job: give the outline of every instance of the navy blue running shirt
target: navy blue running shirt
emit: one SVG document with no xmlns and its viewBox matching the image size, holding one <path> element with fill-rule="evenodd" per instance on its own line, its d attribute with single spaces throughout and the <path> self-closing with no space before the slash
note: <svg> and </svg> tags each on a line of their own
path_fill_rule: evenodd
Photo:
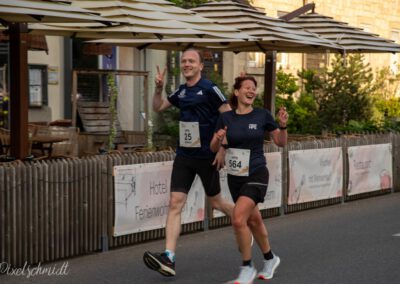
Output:
<svg viewBox="0 0 400 284">
<path fill-rule="evenodd" d="M 264 135 L 265 131 L 271 132 L 279 127 L 269 111 L 265 109 L 255 109 L 247 114 L 238 114 L 233 110 L 221 114 L 218 120 L 216 130 L 222 129 L 227 125 L 227 140 L 230 148 L 249 149 L 250 153 L 249 174 L 251 175 L 256 169 L 266 166 L 266 160 L 265 160 L 263 147 L 264 143 Z"/>
<path fill-rule="evenodd" d="M 185 84 L 183 84 L 173 93 L 168 97 L 168 101 L 173 105 L 180 109 L 180 121 L 187 122 L 199 122 L 201 146 L 201 148 L 196 148 L 180 147 L 178 142 L 177 155 L 185 156 L 190 158 L 207 159 L 213 158 L 216 155 L 210 151 L 210 144 L 219 114 L 218 110 L 222 104 L 227 103 L 226 98 L 215 84 L 208 80 L 201 78 L 194 86 L 190 87 Z"/>
</svg>

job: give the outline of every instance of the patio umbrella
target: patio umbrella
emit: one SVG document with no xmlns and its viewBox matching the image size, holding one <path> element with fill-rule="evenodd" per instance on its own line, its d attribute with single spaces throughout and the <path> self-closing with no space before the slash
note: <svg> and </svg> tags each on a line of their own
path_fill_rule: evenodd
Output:
<svg viewBox="0 0 400 284">
<path fill-rule="evenodd" d="M 239 44 L 231 48 L 224 47 L 225 50 L 231 50 L 236 52 L 245 51 L 266 51 L 303 52 L 320 52 L 327 49 L 336 50 L 341 50 L 341 47 L 315 34 L 306 31 L 301 27 L 286 22 L 280 19 L 266 16 L 264 13 L 251 6 L 232 1 L 221 1 L 217 2 L 208 2 L 190 10 L 197 12 L 201 16 L 214 20 L 217 23 L 237 29 L 259 39 L 254 43 L 240 46 Z"/>
<path fill-rule="evenodd" d="M 393 42 L 393 41 L 380 37 L 376 34 L 367 32 L 360 28 L 350 26 L 346 23 L 335 20 L 331 17 L 320 14 L 314 12 L 315 6 L 314 2 L 307 5 L 282 17 L 282 19 L 302 27 L 308 31 L 318 34 L 322 37 L 342 46 L 346 53 L 357 53 L 355 52 L 370 53 L 400 52 L 400 45 Z M 313 10 L 307 14 L 309 10 Z"/>
<path fill-rule="evenodd" d="M 41 22 L 95 22 L 106 24 L 110 22 L 92 12 L 70 5 L 68 1 L 46 0 L 0 0 L 0 24 L 8 28 L 6 31 L 9 35 L 10 55 L 10 103 L 11 119 L 10 123 L 11 145 L 11 155 L 17 158 L 25 158 L 28 154 L 28 82 L 27 47 L 25 36 L 26 31 L 27 33 L 26 23 Z"/>
<path fill-rule="evenodd" d="M 101 27 L 97 24 L 93 23 L 85 24 L 64 24 L 48 25 L 38 24 L 30 25 L 33 34 L 41 33 L 70 36 L 82 38 L 112 38 L 139 39 L 146 43 L 148 39 L 154 39 L 158 40 L 170 38 L 188 38 L 186 42 L 191 42 L 193 38 L 222 38 L 237 39 L 242 41 L 250 38 L 250 36 L 241 33 L 235 28 L 215 24 L 214 21 L 199 16 L 194 12 L 180 8 L 167 1 L 159 0 L 130 0 L 110 1 L 100 0 L 92 1 L 74 0 L 72 5 L 90 10 L 98 13 L 105 18 L 122 23 L 121 25 L 110 27 Z"/>
<path fill-rule="evenodd" d="M 111 43 L 122 46 L 129 46 L 141 48 L 180 50 L 187 48 L 188 41 L 191 47 L 219 50 L 238 52 L 245 51 L 263 51 L 308 52 L 320 52 L 327 49 L 336 50 L 341 49 L 341 47 L 315 34 L 305 31 L 300 27 L 287 23 L 280 19 L 268 17 L 263 13 L 250 6 L 232 1 L 222 1 L 220 2 L 209 2 L 191 10 L 197 13 L 196 15 L 208 18 L 209 20 L 227 28 L 237 29 L 252 39 L 248 41 L 232 40 L 212 40 L 196 39 L 191 41 L 183 36 L 179 38 L 170 38 L 156 39 L 144 42 L 142 39 L 109 39 L 92 41 L 99 43 Z"/>
</svg>

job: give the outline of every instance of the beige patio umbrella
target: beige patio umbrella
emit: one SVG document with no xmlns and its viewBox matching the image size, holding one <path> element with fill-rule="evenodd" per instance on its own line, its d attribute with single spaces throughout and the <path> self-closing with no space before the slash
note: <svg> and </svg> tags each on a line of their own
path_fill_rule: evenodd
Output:
<svg viewBox="0 0 400 284">
<path fill-rule="evenodd" d="M 306 30 L 317 34 L 324 38 L 341 45 L 346 53 L 353 53 L 357 52 L 370 53 L 400 52 L 400 45 L 393 42 L 393 41 L 380 37 L 379 35 L 367 32 L 360 28 L 351 26 L 346 23 L 335 20 L 331 17 L 316 13 L 314 12 L 315 6 L 314 2 L 307 5 L 282 17 L 281 18 L 289 22 L 300 26 Z M 310 10 L 312 12 L 305 13 Z"/>
<path fill-rule="evenodd" d="M 342 48 L 328 40 L 306 31 L 299 27 L 276 18 L 267 17 L 264 13 L 257 10 L 250 6 L 231 1 L 223 1 L 219 2 L 209 2 L 191 10 L 197 13 L 196 15 L 208 18 L 208 19 L 225 27 L 239 30 L 243 33 L 252 37 L 250 41 L 226 40 L 212 40 L 196 39 L 192 41 L 186 37 L 156 39 L 144 42 L 142 39 L 113 39 L 97 40 L 92 42 L 105 43 L 111 43 L 122 46 L 129 46 L 141 48 L 180 50 L 187 48 L 189 43 L 190 47 L 238 52 L 245 51 L 263 51 L 308 52 L 320 52 L 327 49 L 338 50 Z"/>
<path fill-rule="evenodd" d="M 67 1 L 45 0 L 0 0 L 0 24 L 7 28 L 6 32 L 9 34 L 10 56 L 10 104 L 11 118 L 10 122 L 11 146 L 11 156 L 22 159 L 28 156 L 28 77 L 27 52 L 26 35 L 27 30 L 26 23 L 41 22 L 96 22 L 105 24 L 109 24 L 110 21 L 103 18 L 90 11 L 70 5 Z"/>
<path fill-rule="evenodd" d="M 170 38 L 188 38 L 186 42 L 191 42 L 193 38 L 221 38 L 236 39 L 242 41 L 252 38 L 248 34 L 241 33 L 235 28 L 215 24 L 214 21 L 199 16 L 194 12 L 180 8 L 167 1 L 157 0 L 152 1 L 146 0 L 130 0 L 110 1 L 100 0 L 92 1 L 74 0 L 72 5 L 93 11 L 110 20 L 116 21 L 123 24 L 118 26 L 106 27 L 102 27 L 95 23 L 83 24 L 58 24 L 48 25 L 38 24 L 30 25 L 33 34 L 41 33 L 70 36 L 81 38 L 110 38 L 139 39 L 145 42 L 149 39 L 154 39 L 158 40 Z"/>
<path fill-rule="evenodd" d="M 201 5 L 193 9 L 199 15 L 213 20 L 217 23 L 237 29 L 259 39 L 255 44 L 236 45 L 232 48 L 224 47 L 225 50 L 231 50 L 236 52 L 245 51 L 273 51 L 296 52 L 320 52 L 327 49 L 334 50 L 341 50 L 341 47 L 317 35 L 304 30 L 303 28 L 286 22 L 280 19 L 267 16 L 262 12 L 249 5 L 242 4 L 234 1 L 220 1 L 216 2 L 209 2 Z"/>
</svg>

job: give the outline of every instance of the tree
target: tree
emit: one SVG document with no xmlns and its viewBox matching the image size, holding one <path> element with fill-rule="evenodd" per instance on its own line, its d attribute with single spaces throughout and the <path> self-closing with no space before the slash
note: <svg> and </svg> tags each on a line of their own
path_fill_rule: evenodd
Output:
<svg viewBox="0 0 400 284">
<path fill-rule="evenodd" d="M 373 89 L 372 83 L 373 77 L 369 64 L 365 64 L 363 60 L 363 55 L 357 54 L 348 56 L 346 62 L 341 55 L 336 55 L 330 69 L 326 71 L 322 78 L 322 90 L 316 94 L 316 100 L 319 107 L 318 112 L 318 116 L 322 124 L 330 130 L 336 130 L 345 128 L 352 121 L 356 121 L 367 124 L 371 122 L 373 113 L 373 101 L 370 95 Z"/>
<path fill-rule="evenodd" d="M 322 86 L 320 77 L 315 70 L 303 70 L 298 72 L 298 75 L 300 79 L 303 89 L 297 101 L 298 109 L 296 114 L 295 119 L 299 124 L 299 132 L 303 134 L 317 134 L 321 132 L 321 127 L 320 122 L 317 115 L 318 106 L 315 99 L 317 93 L 320 92 Z"/>
</svg>

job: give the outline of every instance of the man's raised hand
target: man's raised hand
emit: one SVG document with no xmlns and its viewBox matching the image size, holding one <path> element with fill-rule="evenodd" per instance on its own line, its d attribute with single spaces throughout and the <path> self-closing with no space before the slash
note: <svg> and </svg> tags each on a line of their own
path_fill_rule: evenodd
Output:
<svg viewBox="0 0 400 284">
<path fill-rule="evenodd" d="M 164 79 L 167 68 L 168 67 L 164 67 L 163 73 L 162 71 L 161 73 L 160 68 L 157 64 L 157 74 L 155 80 L 156 88 L 161 91 L 164 86 Z"/>
</svg>

